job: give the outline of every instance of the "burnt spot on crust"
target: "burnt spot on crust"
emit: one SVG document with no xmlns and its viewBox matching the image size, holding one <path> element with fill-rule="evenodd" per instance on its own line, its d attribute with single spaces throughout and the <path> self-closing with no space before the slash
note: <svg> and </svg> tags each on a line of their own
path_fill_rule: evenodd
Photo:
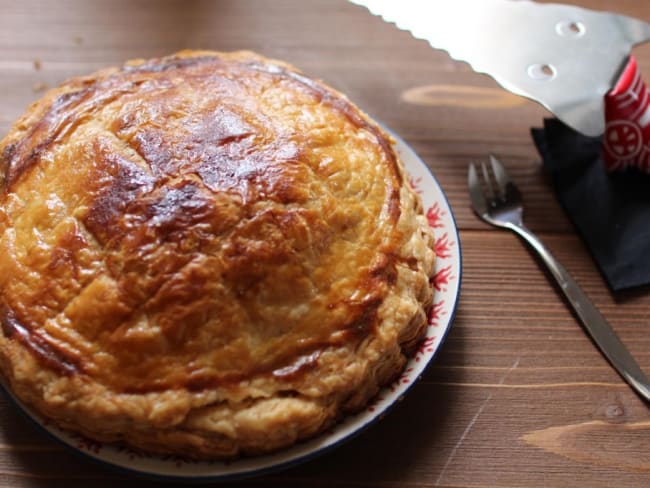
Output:
<svg viewBox="0 0 650 488">
<path fill-rule="evenodd" d="M 383 300 L 382 296 L 374 296 L 360 302 L 351 301 L 348 305 L 355 313 L 351 314 L 353 318 L 343 327 L 344 331 L 358 339 L 365 337 L 372 332 L 378 323 L 378 310 Z"/>
<path fill-rule="evenodd" d="M 158 175 L 162 175 L 166 173 L 174 174 L 174 167 L 177 162 L 173 161 L 173 155 L 163 131 L 155 128 L 143 128 L 136 134 L 131 143 L 137 152 L 149 165 L 154 174 Z"/>
<path fill-rule="evenodd" d="M 97 185 L 96 195 L 91 206 L 82 220 L 87 229 L 95 236 L 99 242 L 105 245 L 112 239 L 119 239 L 123 232 L 119 225 L 126 209 L 138 196 L 151 191 L 154 187 L 155 179 L 138 164 L 110 150 L 108 145 L 97 139 L 94 145 L 94 151 L 97 156 L 98 165 L 94 184 Z"/>
<path fill-rule="evenodd" d="M 179 185 L 162 189 L 160 198 L 145 207 L 142 213 L 149 221 L 152 226 L 160 231 L 163 236 L 168 236 L 208 220 L 212 214 L 212 198 L 194 182 L 183 182 Z"/>
<path fill-rule="evenodd" d="M 6 183 L 9 177 L 9 173 L 10 163 L 16 151 L 16 143 L 11 143 L 13 144 L 9 144 L 5 147 L 0 155 L 0 191 L 6 191 Z"/>
<path fill-rule="evenodd" d="M 7 339 L 20 341 L 27 349 L 31 351 L 35 358 L 46 366 L 66 375 L 70 375 L 81 371 L 79 367 L 67 356 L 39 333 L 25 325 L 19 320 L 12 309 L 3 304 L 0 308 L 0 323 L 3 334 Z"/>
<path fill-rule="evenodd" d="M 302 183 L 307 181 L 307 169 L 299 160 L 299 150 L 293 143 L 278 141 L 257 151 L 254 150 L 255 144 L 248 140 L 239 145 L 237 151 L 232 151 L 231 145 L 213 146 L 205 149 L 195 170 L 206 186 L 215 192 L 236 192 L 243 200 L 244 205 L 262 200 L 273 200 L 284 204 L 307 201 L 308 195 Z"/>
<path fill-rule="evenodd" d="M 214 110 L 197 120 L 188 121 L 184 126 L 188 131 L 191 139 L 190 143 L 193 148 L 209 146 L 221 146 L 239 142 L 246 138 L 255 135 L 258 130 L 241 115 L 234 107 L 230 108 L 226 106 L 217 106 Z"/>
<path fill-rule="evenodd" d="M 132 234 L 140 232 L 145 228 L 151 229 L 149 233 L 157 242 L 173 242 L 181 244 L 187 249 L 203 242 L 208 242 L 230 230 L 238 221 L 238 214 L 231 201 L 226 198 L 216 198 L 199 182 L 190 179 L 177 181 L 138 198 L 128 206 L 122 224 L 125 233 Z M 139 244 L 131 240 L 131 247 Z"/>
<path fill-rule="evenodd" d="M 58 96 L 54 101 L 51 109 L 47 116 L 54 118 L 54 116 L 72 108 L 73 106 L 78 104 L 82 99 L 90 95 L 91 91 L 90 87 L 87 88 L 64 93 Z"/>
<path fill-rule="evenodd" d="M 52 276 L 56 276 L 65 273 L 71 273 L 74 279 L 78 281 L 80 264 L 78 262 L 77 258 L 79 251 L 87 248 L 89 244 L 84 235 L 76 227 L 63 234 L 57 244 L 52 250 L 51 259 L 47 267 Z"/>
<path fill-rule="evenodd" d="M 392 254 L 382 254 L 379 258 L 379 260 L 371 270 L 370 273 L 370 278 L 381 283 L 385 283 L 391 286 L 395 284 L 397 280 L 397 267 L 398 257 Z"/>
<path fill-rule="evenodd" d="M 389 196 L 386 200 L 386 211 L 387 213 L 393 221 L 397 221 L 401 215 L 400 200 L 400 191 L 396 188 L 392 188 L 389 193 Z"/>
<path fill-rule="evenodd" d="M 41 156 L 54 142 L 61 132 L 73 123 L 76 116 L 72 108 L 91 93 L 89 89 L 83 89 L 62 94 L 55 99 L 50 108 L 40 120 L 32 126 L 27 135 L 14 145 L 9 154 L 3 157 L 4 172 L 5 176 L 4 181 L 5 189 L 10 188 L 20 177 L 24 173 L 38 162 Z"/>
<path fill-rule="evenodd" d="M 316 351 L 300 357 L 292 364 L 275 370 L 272 373 L 273 377 L 287 379 L 294 378 L 308 370 L 312 370 L 317 366 L 321 351 Z"/>
</svg>

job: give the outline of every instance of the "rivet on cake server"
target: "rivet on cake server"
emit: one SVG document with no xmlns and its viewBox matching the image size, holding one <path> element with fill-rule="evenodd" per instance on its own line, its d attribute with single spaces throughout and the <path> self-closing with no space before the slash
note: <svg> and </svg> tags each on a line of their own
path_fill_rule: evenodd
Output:
<svg viewBox="0 0 650 488">
<path fill-rule="evenodd" d="M 398 27 L 411 32 L 414 37 L 428 41 L 432 47 L 446 50 L 452 58 L 467 62 L 476 71 L 490 75 L 507 90 L 538 102 L 569 126 L 588 136 L 603 136 L 603 159 L 608 170 L 636 167 L 650 173 L 650 92 L 641 78 L 631 50 L 634 45 L 650 40 L 650 23 L 626 16 L 559 4 L 542 4 L 526 0 L 350 0 Z"/>
</svg>

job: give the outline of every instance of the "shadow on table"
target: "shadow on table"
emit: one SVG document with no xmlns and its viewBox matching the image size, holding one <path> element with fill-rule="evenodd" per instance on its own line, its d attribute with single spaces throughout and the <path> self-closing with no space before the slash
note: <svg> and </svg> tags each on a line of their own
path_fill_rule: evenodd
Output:
<svg viewBox="0 0 650 488">
<path fill-rule="evenodd" d="M 0 397 L 0 414 L 3 420 L 2 435 L 3 452 L 0 456 L 3 460 L 0 472 L 2 486 L 46 486 L 87 487 L 91 483 L 94 488 L 105 486 L 115 486 L 116 481 L 124 477 L 101 467 L 57 441 L 19 410 L 17 406 L 3 393 Z M 107 484 L 97 483 L 97 478 L 104 478 Z"/>
<path fill-rule="evenodd" d="M 456 403 L 454 390 L 447 388 L 437 388 L 424 380 L 414 385 L 406 397 L 385 416 L 356 437 L 335 448 L 330 452 L 305 463 L 267 476 L 242 480 L 236 486 L 276 486 L 284 481 L 299 480 L 310 486 L 323 486 L 344 480 L 349 483 L 379 481 L 388 479 L 405 480 L 414 475 L 412 467 L 429 464 L 427 460 L 442 448 L 437 439 Z M 172 486 L 168 483 L 147 480 L 119 472 L 72 450 L 50 436 L 5 400 L 2 406 L 5 427 L 2 432 L 5 448 L 4 465 L 0 470 L 15 473 L 16 481 L 10 476 L 9 486 L 27 486 L 42 487 L 63 486 L 67 488 L 122 486 Z"/>
</svg>

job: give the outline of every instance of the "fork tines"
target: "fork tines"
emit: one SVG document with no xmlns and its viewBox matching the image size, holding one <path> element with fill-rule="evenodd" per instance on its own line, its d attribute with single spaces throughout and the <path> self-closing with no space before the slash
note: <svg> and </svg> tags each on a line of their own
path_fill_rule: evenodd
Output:
<svg viewBox="0 0 650 488">
<path fill-rule="evenodd" d="M 506 198 L 508 186 L 511 182 L 509 177 L 502 164 L 494 155 L 490 154 L 489 156 L 490 166 L 485 162 L 480 163 L 482 178 L 479 178 L 479 174 L 474 164 L 470 164 L 468 179 L 470 191 L 475 193 L 474 197 L 486 198 L 491 201 L 498 199 L 504 200 Z M 479 192 L 483 190 L 482 194 Z"/>
</svg>

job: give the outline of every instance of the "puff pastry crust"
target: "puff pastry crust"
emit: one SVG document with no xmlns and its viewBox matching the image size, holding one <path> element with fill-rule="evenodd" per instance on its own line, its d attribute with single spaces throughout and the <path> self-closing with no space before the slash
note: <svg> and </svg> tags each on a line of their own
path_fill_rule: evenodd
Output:
<svg viewBox="0 0 650 488">
<path fill-rule="evenodd" d="M 102 441 L 121 441 L 143 450 L 205 458 L 228 458 L 272 451 L 316 435 L 347 413 L 359 410 L 402 370 L 426 328 L 426 312 L 432 301 L 433 236 L 388 135 L 340 93 L 287 64 L 249 52 L 184 51 L 165 58 L 136 61 L 68 81 L 31 105 L 0 144 L 0 369 L 6 383 L 20 399 L 61 426 Z"/>
</svg>

